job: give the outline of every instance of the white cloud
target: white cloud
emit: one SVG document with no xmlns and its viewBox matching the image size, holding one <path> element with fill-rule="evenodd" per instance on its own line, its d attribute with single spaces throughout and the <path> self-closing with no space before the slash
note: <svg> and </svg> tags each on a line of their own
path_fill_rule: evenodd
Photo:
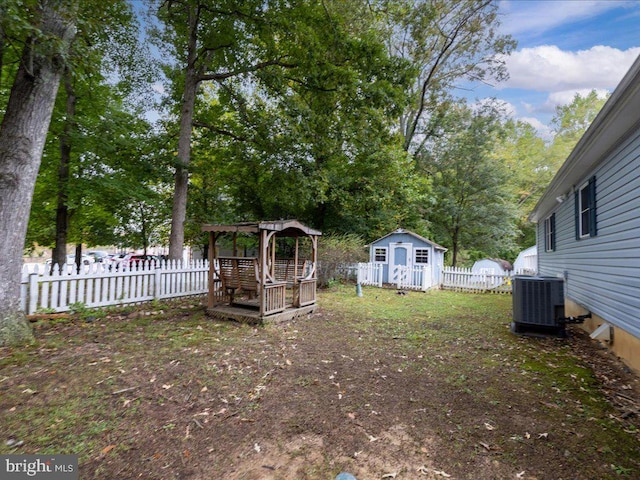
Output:
<svg viewBox="0 0 640 480">
<path fill-rule="evenodd" d="M 623 50 L 605 46 L 595 46 L 587 50 L 582 50 L 575 52 L 564 51 L 553 45 L 546 45 L 530 48 L 523 48 L 505 59 L 510 76 L 509 80 L 497 88 L 520 88 L 538 91 L 557 92 L 586 89 L 614 89 L 640 53 L 640 46 Z"/>
<path fill-rule="evenodd" d="M 517 120 L 530 124 L 531 126 L 535 128 L 538 135 L 540 137 L 545 141 L 549 141 L 553 139 L 554 134 L 551 128 L 547 125 L 543 123 L 538 119 L 534 117 L 519 117 Z"/>
<path fill-rule="evenodd" d="M 490 97 L 483 98 L 477 99 L 470 105 L 472 109 L 480 109 L 484 107 L 489 107 L 491 106 L 495 108 L 505 116 L 511 118 L 515 117 L 517 114 L 517 110 L 515 106 L 511 103 L 502 99 Z"/>
<path fill-rule="evenodd" d="M 636 8 L 638 5 L 636 1 L 616 1 L 612 0 L 598 1 L 589 1 L 585 0 L 577 1 L 564 1 L 560 0 L 548 1 L 517 1 L 505 0 L 500 2 L 499 8 L 504 17 L 502 28 L 505 32 L 516 36 L 527 33 L 538 33 L 550 30 L 558 26 L 594 17 L 610 10 L 622 7 Z"/>
</svg>

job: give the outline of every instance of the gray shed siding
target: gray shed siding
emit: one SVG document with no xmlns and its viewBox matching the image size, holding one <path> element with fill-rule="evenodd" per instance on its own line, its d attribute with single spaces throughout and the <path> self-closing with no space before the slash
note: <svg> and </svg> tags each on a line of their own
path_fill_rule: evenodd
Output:
<svg viewBox="0 0 640 480">
<path fill-rule="evenodd" d="M 389 268 L 390 244 L 401 242 L 412 246 L 412 251 L 419 248 L 429 249 L 429 263 L 432 268 L 433 279 L 434 283 L 438 284 L 440 280 L 440 268 L 444 263 L 444 252 L 434 247 L 432 243 L 420 239 L 410 233 L 404 232 L 394 232 L 375 241 L 370 244 L 370 261 L 374 263 L 374 251 L 376 247 L 383 247 L 387 248 L 387 262 L 383 264 L 383 282 L 389 283 Z"/>
<path fill-rule="evenodd" d="M 592 172 L 584 172 L 584 182 L 592 175 L 596 175 L 596 194 L 597 236 L 575 240 L 574 197 L 571 191 L 566 201 L 556 206 L 556 251 L 544 252 L 544 220 L 538 221 L 537 238 L 539 246 L 539 274 L 566 277 L 565 291 L 568 298 L 613 324 L 640 338 L 640 130 L 638 130 L 611 152 L 607 158 Z"/>
</svg>

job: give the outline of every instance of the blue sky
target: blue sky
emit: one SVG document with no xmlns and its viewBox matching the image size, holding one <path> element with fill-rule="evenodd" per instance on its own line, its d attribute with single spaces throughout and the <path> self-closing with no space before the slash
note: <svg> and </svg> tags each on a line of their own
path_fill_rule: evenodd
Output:
<svg viewBox="0 0 640 480">
<path fill-rule="evenodd" d="M 585 93 L 595 88 L 600 93 L 613 91 L 633 62 L 640 54 L 640 0 L 607 0 L 603 1 L 577 0 L 502 0 L 498 3 L 502 23 L 500 32 L 512 35 L 518 42 L 517 50 L 505 60 L 511 77 L 508 81 L 494 87 L 482 86 L 475 88 L 471 95 L 478 99 L 491 96 L 505 101 L 508 110 L 513 117 L 527 121 L 536 127 L 540 135 L 548 139 L 551 134 L 549 125 L 556 106 L 569 103 L 576 92 Z"/>
</svg>

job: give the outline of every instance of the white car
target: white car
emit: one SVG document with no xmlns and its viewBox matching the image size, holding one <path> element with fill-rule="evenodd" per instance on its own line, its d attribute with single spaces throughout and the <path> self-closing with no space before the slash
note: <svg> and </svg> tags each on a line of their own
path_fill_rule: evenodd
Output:
<svg viewBox="0 0 640 480">
<path fill-rule="evenodd" d="M 75 266 L 76 261 L 75 260 L 76 257 L 74 254 L 67 255 L 66 262 L 68 272 L 72 269 L 72 266 Z M 86 265 L 85 266 L 93 264 L 95 261 L 94 257 L 87 255 L 82 255 L 81 259 L 82 265 Z M 52 262 L 51 258 L 45 261 L 46 268 L 50 268 Z"/>
</svg>

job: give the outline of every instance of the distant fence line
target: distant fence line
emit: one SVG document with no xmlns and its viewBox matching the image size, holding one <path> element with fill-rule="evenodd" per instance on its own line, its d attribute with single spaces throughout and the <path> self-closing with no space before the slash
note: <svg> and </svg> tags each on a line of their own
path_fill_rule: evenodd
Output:
<svg viewBox="0 0 640 480">
<path fill-rule="evenodd" d="M 389 284 L 397 288 L 423 290 L 433 287 L 449 290 L 473 293 L 491 293 L 510 294 L 512 290 L 513 277 L 517 275 L 534 275 L 535 271 L 529 269 L 509 272 L 501 274 L 474 271 L 470 268 L 452 267 L 443 267 L 439 275 L 440 283 L 431 285 L 423 267 L 407 267 L 407 274 L 403 276 L 401 282 L 390 282 Z M 363 285 L 383 287 L 383 265 L 374 263 L 357 263 L 344 270 L 350 272 L 357 271 L 357 282 Z"/>
<path fill-rule="evenodd" d="M 188 262 L 174 261 L 142 262 L 129 268 L 112 268 L 100 263 L 82 265 L 78 273 L 75 265 L 68 265 L 60 271 L 56 266 L 51 274 L 49 265 L 24 265 L 21 284 L 21 307 L 28 314 L 44 311 L 62 312 L 69 311 L 74 304 L 81 304 L 88 308 L 131 304 L 154 300 L 206 294 L 208 290 L 208 277 L 209 263 L 205 259 Z M 535 274 L 530 270 L 498 274 L 474 272 L 469 268 L 443 267 L 438 286 L 442 289 L 475 293 L 494 293 L 511 294 L 514 275 Z M 383 264 L 359 263 L 342 265 L 338 272 L 347 278 L 354 279 L 362 285 L 383 287 Z M 394 287 L 403 289 L 426 290 L 432 286 L 423 267 L 414 267 L 403 276 L 401 281 L 393 283 Z"/>
<path fill-rule="evenodd" d="M 440 288 L 448 290 L 461 291 L 471 293 L 493 293 L 508 294 L 512 293 L 512 284 L 513 276 L 525 273 L 512 271 L 502 274 L 498 274 L 474 271 L 470 268 L 452 267 L 444 267 L 442 271 L 441 282 Z"/>
<path fill-rule="evenodd" d="M 58 273 L 50 273 L 50 266 L 40 265 L 24 266 L 21 284 L 21 306 L 27 315 L 42 311 L 64 312 L 70 310 L 72 305 L 81 304 L 89 308 L 130 304 L 154 300 L 206 294 L 208 290 L 208 277 L 209 263 L 205 259 L 188 262 L 174 261 L 142 262 L 129 268 L 110 268 L 100 263 L 81 266 L 79 273 L 76 268 L 67 266 L 60 271 L 55 265 L 53 271 Z"/>
</svg>

